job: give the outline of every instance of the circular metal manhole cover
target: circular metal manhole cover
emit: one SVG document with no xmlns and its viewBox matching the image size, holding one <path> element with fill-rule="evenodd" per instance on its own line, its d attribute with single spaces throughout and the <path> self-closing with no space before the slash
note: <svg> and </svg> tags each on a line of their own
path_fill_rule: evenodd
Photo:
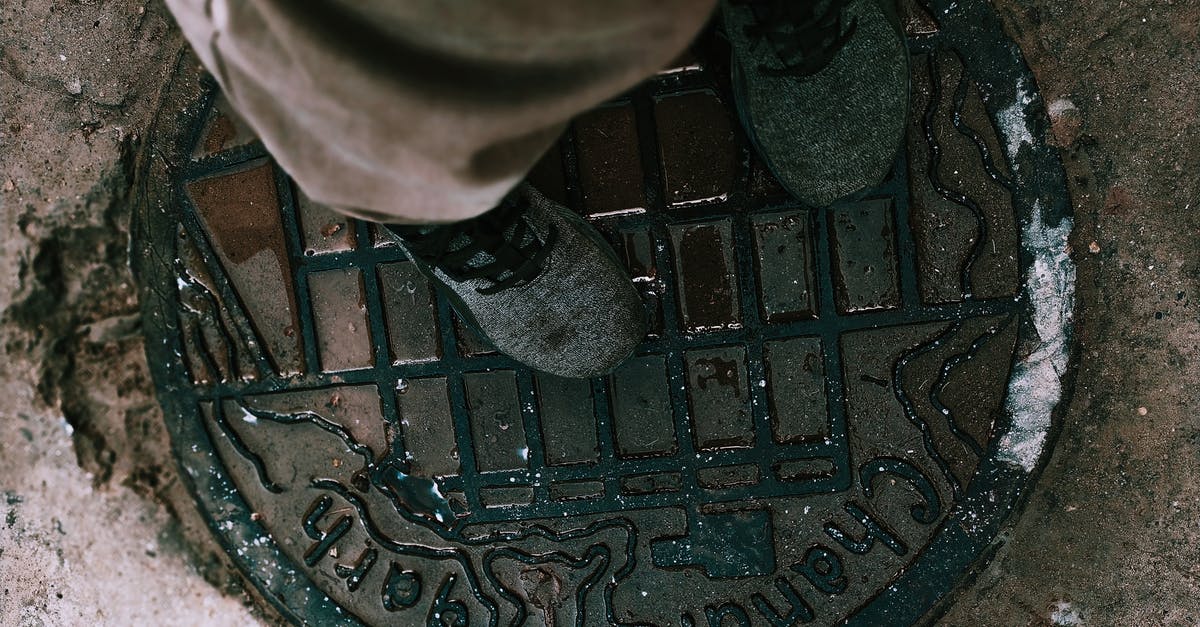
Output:
<svg viewBox="0 0 1200 627">
<path fill-rule="evenodd" d="M 171 97 L 189 106 L 159 127 L 189 129 L 151 159 L 140 220 L 139 273 L 145 288 L 147 340 L 176 452 L 212 528 L 253 583 L 291 619 L 319 624 L 788 625 L 798 622 L 900 624 L 917 620 L 944 598 L 993 540 L 1048 448 L 1051 417 L 1064 392 L 1074 275 L 1065 244 L 1071 223 L 1060 162 L 1044 142 L 1044 107 L 1019 53 L 982 0 L 961 0 L 906 10 L 912 54 L 913 101 L 906 149 L 885 185 L 820 211 L 790 201 L 751 155 L 729 110 L 720 51 L 701 50 L 621 98 L 582 116 L 531 177 L 542 190 L 587 216 L 609 237 L 643 290 L 655 327 L 635 356 L 611 376 L 590 381 L 555 379 L 523 368 L 470 335 L 394 246 L 365 223 L 346 220 L 303 198 L 206 84 L 181 72 Z"/>
</svg>

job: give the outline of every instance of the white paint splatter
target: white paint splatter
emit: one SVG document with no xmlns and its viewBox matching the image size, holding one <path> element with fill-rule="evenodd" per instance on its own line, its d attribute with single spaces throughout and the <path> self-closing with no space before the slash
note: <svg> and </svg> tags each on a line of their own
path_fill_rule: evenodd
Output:
<svg viewBox="0 0 1200 627">
<path fill-rule="evenodd" d="M 1016 97 L 1013 103 L 998 113 L 998 126 L 1007 143 L 1008 153 L 1011 159 L 1015 159 L 1022 145 L 1033 145 L 1034 141 L 1033 133 L 1029 126 L 1029 119 L 1026 113 L 1026 108 L 1033 100 L 1033 94 L 1025 78 L 1021 78 L 1018 82 L 1016 90 Z"/>
<path fill-rule="evenodd" d="M 1051 624 L 1057 626 L 1077 626 L 1085 624 L 1082 614 L 1069 602 L 1060 601 L 1054 603 L 1051 609 L 1050 620 Z"/>
<path fill-rule="evenodd" d="M 1068 337 L 1074 300 L 1075 267 L 1067 252 L 1067 239 L 1074 222 L 1065 217 L 1057 227 L 1049 228 L 1044 224 L 1040 205 L 1035 202 L 1030 223 L 1024 227 L 1023 245 L 1035 257 L 1025 287 L 1032 307 L 1032 320 L 1039 342 L 1034 351 L 1016 364 L 1008 388 L 1007 409 L 1012 421 L 1010 429 L 1000 440 L 999 460 L 1019 466 L 1028 472 L 1033 470 L 1043 450 L 1053 411 L 1062 397 L 1062 377 L 1068 362 Z"/>
<path fill-rule="evenodd" d="M 1077 107 L 1071 100 L 1063 98 L 1055 100 L 1048 105 L 1048 112 L 1052 118 L 1061 116 L 1066 113 L 1072 111 L 1078 111 Z"/>
</svg>

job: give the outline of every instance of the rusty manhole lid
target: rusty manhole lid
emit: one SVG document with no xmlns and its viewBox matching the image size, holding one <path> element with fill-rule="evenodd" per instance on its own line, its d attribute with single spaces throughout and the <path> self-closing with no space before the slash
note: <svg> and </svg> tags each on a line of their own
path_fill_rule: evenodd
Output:
<svg viewBox="0 0 1200 627">
<path fill-rule="evenodd" d="M 588 381 L 554 379 L 524 368 L 469 334 L 396 248 L 365 223 L 344 219 L 304 198 L 245 129 L 225 111 L 213 87 L 182 71 L 170 89 L 184 112 L 158 126 L 186 130 L 151 157 L 138 227 L 137 267 L 145 289 L 147 343 L 177 456 L 213 531 L 261 593 L 291 619 L 319 624 L 786 625 L 798 622 L 904 624 L 933 612 L 991 544 L 1050 448 L 1051 416 L 1065 395 L 1074 273 L 1065 248 L 1071 224 L 1061 165 L 1045 141 L 1044 105 L 1017 50 L 983 0 L 957 0 L 908 10 L 914 101 L 905 153 L 884 185 L 826 209 L 807 208 L 786 197 L 750 153 L 729 109 L 719 44 L 711 44 L 627 94 L 581 117 L 531 177 L 542 190 L 592 219 L 624 257 L 644 293 L 655 327 L 633 359 L 609 377 Z"/>
</svg>

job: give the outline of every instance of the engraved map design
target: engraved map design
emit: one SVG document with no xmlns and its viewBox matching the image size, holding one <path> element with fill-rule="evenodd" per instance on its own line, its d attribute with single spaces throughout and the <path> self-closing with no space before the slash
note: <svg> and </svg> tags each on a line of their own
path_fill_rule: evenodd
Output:
<svg viewBox="0 0 1200 627">
<path fill-rule="evenodd" d="M 912 57 L 912 99 L 905 146 L 885 182 L 825 209 L 808 208 L 789 197 L 752 153 L 736 119 L 728 86 L 728 51 L 712 36 L 651 80 L 577 119 L 529 177 L 536 188 L 587 218 L 612 243 L 643 295 L 652 331 L 631 359 L 608 377 L 571 381 L 535 372 L 490 349 L 431 288 L 392 239 L 371 224 L 344 217 L 304 197 L 209 82 L 195 84 L 191 131 L 162 169 L 172 193 L 143 207 L 142 281 L 147 286 L 147 338 L 177 455 L 215 532 L 265 598 L 294 621 L 322 624 L 517 625 L 680 625 L 906 624 L 930 612 L 995 536 L 1042 454 L 1062 383 L 1036 373 L 1063 372 L 1073 274 L 1065 252 L 1070 215 L 1056 155 L 1044 145 L 1043 107 L 1021 58 L 984 2 L 902 4 Z"/>
</svg>

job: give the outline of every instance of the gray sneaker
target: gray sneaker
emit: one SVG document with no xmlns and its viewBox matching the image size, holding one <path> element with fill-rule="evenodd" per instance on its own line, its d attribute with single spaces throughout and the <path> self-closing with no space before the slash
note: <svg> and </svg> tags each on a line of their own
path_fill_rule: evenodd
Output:
<svg viewBox="0 0 1200 627">
<path fill-rule="evenodd" d="M 498 207 L 476 218 L 451 224 L 424 226 L 387 225 L 420 270 L 444 293 L 464 320 L 488 338 L 496 349 L 533 368 L 559 376 L 585 378 L 607 373 L 628 357 L 646 333 L 645 310 L 634 285 L 604 239 L 582 219 L 525 184 L 510 193 Z"/>
<path fill-rule="evenodd" d="M 902 28 L 890 0 L 725 0 L 722 6 L 724 29 L 732 48 L 732 79 L 735 102 L 744 128 L 763 160 L 788 191 L 807 204 L 822 206 L 881 181 L 894 162 L 904 135 L 909 97 L 908 55 Z"/>
</svg>

